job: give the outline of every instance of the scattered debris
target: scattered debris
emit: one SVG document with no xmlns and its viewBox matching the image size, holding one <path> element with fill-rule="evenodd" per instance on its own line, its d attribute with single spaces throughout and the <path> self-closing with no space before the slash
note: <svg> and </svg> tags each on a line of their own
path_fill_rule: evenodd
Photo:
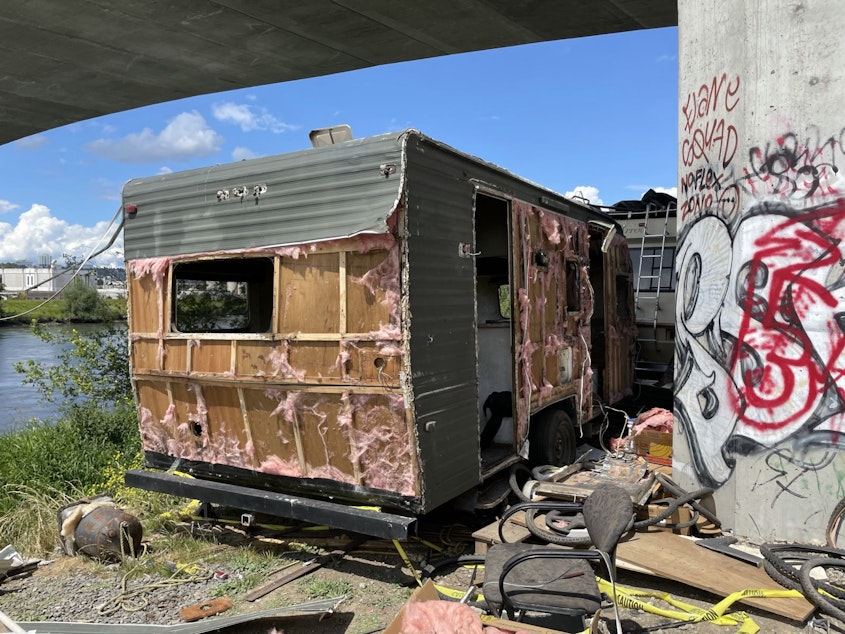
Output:
<svg viewBox="0 0 845 634">
<path fill-rule="evenodd" d="M 16 549 L 12 545 L 8 545 L 0 550 L 0 583 L 2 583 L 5 579 L 31 573 L 42 561 L 38 559 L 24 559 Z"/>
<path fill-rule="evenodd" d="M 140 552 L 142 533 L 142 528 L 138 519 L 118 508 L 110 496 L 102 495 L 81 500 L 63 507 L 58 512 L 58 521 L 61 546 L 66 554 L 72 555 L 83 554 L 102 561 L 115 562 L 126 556 L 137 556 Z"/>
<path fill-rule="evenodd" d="M 207 617 L 216 615 L 228 610 L 234 606 L 232 600 L 225 596 L 222 596 L 211 600 L 186 607 L 180 610 L 180 614 L 184 621 L 189 622 L 197 621 Z"/>
<path fill-rule="evenodd" d="M 271 592 L 291 582 L 320 568 L 337 556 L 342 556 L 354 550 L 363 543 L 364 538 L 351 541 L 347 546 L 338 548 L 325 555 L 305 563 L 298 569 L 286 575 L 279 579 L 249 593 L 243 598 L 247 601 L 255 601 L 265 596 Z"/>
</svg>

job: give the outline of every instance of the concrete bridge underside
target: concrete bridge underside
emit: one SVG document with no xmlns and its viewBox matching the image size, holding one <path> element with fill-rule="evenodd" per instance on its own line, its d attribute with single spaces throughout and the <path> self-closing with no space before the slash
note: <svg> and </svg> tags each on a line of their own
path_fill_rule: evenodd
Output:
<svg viewBox="0 0 845 634">
<path fill-rule="evenodd" d="M 182 0 L 9 0 L 0 3 L 0 144 L 80 120 L 180 98 L 335 73 L 396 62 L 544 41 L 677 25 L 677 0 L 432 0 L 392 3 L 373 0 Z"/>
</svg>

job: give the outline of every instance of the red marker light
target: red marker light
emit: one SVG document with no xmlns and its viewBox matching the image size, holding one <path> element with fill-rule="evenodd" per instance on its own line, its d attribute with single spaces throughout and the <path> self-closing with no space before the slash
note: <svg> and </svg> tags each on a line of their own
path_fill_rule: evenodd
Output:
<svg viewBox="0 0 845 634">
<path fill-rule="evenodd" d="M 125 206 L 124 204 L 124 209 L 127 214 L 133 215 L 137 213 L 137 206 L 133 204 L 126 204 Z"/>
</svg>

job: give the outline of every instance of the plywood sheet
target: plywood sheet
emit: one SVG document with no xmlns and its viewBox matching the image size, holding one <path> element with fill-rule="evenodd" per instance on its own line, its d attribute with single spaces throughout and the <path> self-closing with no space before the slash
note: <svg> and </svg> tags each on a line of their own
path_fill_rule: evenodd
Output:
<svg viewBox="0 0 845 634">
<path fill-rule="evenodd" d="M 640 569 L 647 569 L 652 574 L 686 584 L 723 597 L 737 591 L 749 588 L 780 590 L 784 589 L 769 577 L 764 570 L 698 546 L 694 541 L 678 535 L 656 530 L 635 533 L 630 538 L 620 542 L 617 551 L 617 564 L 621 569 L 630 564 Z M 816 608 L 803 598 L 747 598 L 742 601 L 756 608 L 798 621 L 805 621 Z"/>
<path fill-rule="evenodd" d="M 141 278 L 137 278 L 131 273 L 128 278 L 129 286 L 129 301 L 130 305 L 129 316 L 130 321 L 129 326 L 132 333 L 153 333 L 158 331 L 160 324 L 161 299 L 153 275 L 147 275 Z"/>
<path fill-rule="evenodd" d="M 302 471 L 292 422 L 282 416 L 281 411 L 288 393 L 272 389 L 263 390 L 247 389 L 243 391 L 253 442 L 255 460 L 258 471 L 293 477 L 302 477 Z"/>
<path fill-rule="evenodd" d="M 164 343 L 164 370 L 171 372 L 185 372 L 188 370 L 187 365 L 187 351 L 188 341 L 183 339 L 181 340 L 166 340 Z"/>
<path fill-rule="evenodd" d="M 224 340 L 198 339 L 192 351 L 192 371 L 202 373 L 221 373 L 231 372 L 232 366 L 232 343 L 228 340 Z"/>
<path fill-rule="evenodd" d="M 301 259 L 283 258 L 280 276 L 280 331 L 284 333 L 298 332 L 311 333 L 334 333 L 339 331 L 340 319 L 339 255 L 335 252 L 334 253 L 311 254 Z"/>
<path fill-rule="evenodd" d="M 132 350 L 132 370 L 135 372 L 159 369 L 159 340 L 142 339 L 138 339 L 131 342 Z"/>
<path fill-rule="evenodd" d="M 382 324 L 390 324 L 390 310 L 386 290 L 379 286 L 377 277 L 381 271 L 380 267 L 387 273 L 392 270 L 394 263 L 385 261 L 389 257 L 394 257 L 389 251 L 378 250 L 364 254 L 352 252 L 347 254 L 347 274 L 348 278 L 346 286 L 347 302 L 347 333 L 365 333 L 378 331 Z M 395 263 L 396 274 L 398 277 L 398 263 Z M 364 277 L 370 274 L 370 278 Z"/>
</svg>

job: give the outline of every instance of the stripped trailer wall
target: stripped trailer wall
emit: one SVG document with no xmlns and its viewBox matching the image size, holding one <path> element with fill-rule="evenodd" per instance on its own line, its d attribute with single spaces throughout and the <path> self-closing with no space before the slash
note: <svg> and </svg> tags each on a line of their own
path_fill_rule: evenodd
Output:
<svg viewBox="0 0 845 634">
<path fill-rule="evenodd" d="M 593 404 L 590 319 L 594 315 L 590 259 L 601 277 L 602 303 L 613 307 L 612 344 L 595 364 L 602 375 L 600 399 L 610 402 L 630 390 L 634 333 L 630 311 L 630 265 L 624 240 L 618 235 L 604 252 L 598 248 L 612 225 L 605 216 L 415 132 L 408 131 L 273 157 L 130 181 L 124 189 L 132 374 L 147 465 L 164 469 L 174 465 L 197 476 L 277 491 L 378 504 L 415 513 L 427 512 L 478 485 L 482 479 L 479 400 L 476 231 L 483 231 L 479 199 L 508 210 L 492 227 L 503 243 L 504 283 L 512 279 L 514 319 L 495 324 L 505 328 L 505 373 L 516 398 L 517 417 L 505 467 L 527 451 L 530 415 L 550 404 L 566 404 L 576 423 L 590 418 Z M 249 317 L 235 327 L 192 327 L 188 299 L 195 288 L 235 288 L 251 284 L 258 292 L 249 298 Z M 567 306 L 567 274 L 575 290 L 579 306 Z"/>
<path fill-rule="evenodd" d="M 675 472 L 693 487 L 699 483 L 715 489 L 718 515 L 737 534 L 759 540 L 822 542 L 829 514 L 845 493 L 845 318 L 845 178 L 845 119 L 842 115 L 845 5 L 817 1 L 790 3 L 768 0 L 758 4 L 684 0 L 679 3 L 681 31 L 680 174 L 676 378 L 676 413 Z"/>
</svg>

